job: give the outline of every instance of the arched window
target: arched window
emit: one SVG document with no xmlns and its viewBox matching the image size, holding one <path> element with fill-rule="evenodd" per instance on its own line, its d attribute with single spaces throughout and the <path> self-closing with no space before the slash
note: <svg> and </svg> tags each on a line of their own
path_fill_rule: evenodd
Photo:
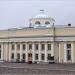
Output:
<svg viewBox="0 0 75 75">
<path fill-rule="evenodd" d="M 40 21 L 36 21 L 35 24 L 40 24 Z"/>
<path fill-rule="evenodd" d="M 48 21 L 46 21 L 45 24 L 50 24 L 50 22 Z"/>
</svg>

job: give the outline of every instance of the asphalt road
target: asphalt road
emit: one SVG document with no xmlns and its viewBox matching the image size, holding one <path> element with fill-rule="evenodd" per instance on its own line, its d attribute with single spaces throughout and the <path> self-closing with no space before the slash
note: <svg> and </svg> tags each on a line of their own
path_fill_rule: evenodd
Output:
<svg viewBox="0 0 75 75">
<path fill-rule="evenodd" d="M 12 74 L 17 75 L 75 75 L 75 64 L 34 64 L 20 63 L 0 63 L 0 75 L 14 75 Z"/>
</svg>

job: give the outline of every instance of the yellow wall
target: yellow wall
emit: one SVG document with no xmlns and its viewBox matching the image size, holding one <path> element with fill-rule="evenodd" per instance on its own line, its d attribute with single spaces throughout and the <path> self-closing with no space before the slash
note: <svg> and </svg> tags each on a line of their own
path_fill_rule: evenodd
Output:
<svg viewBox="0 0 75 75">
<path fill-rule="evenodd" d="M 56 32 L 56 36 L 75 36 L 75 28 L 71 27 L 73 28 L 66 27 L 68 28 L 57 28 L 55 34 Z"/>
<path fill-rule="evenodd" d="M 48 34 L 52 35 L 53 33 L 53 29 L 51 28 L 39 28 L 41 29 L 37 28 L 36 29 L 32 28 L 26 28 L 28 29 L 24 28 L 26 29 L 21 29 L 13 30 L 7 31 L 9 30 L 2 31 L 4 30 L 0 31 L 0 37 L 4 37 L 13 36 L 36 36 L 41 35 L 39 36 L 46 35 L 50 35 Z M 75 36 L 75 28 L 59 28 L 55 29 L 55 35 L 58 36 Z"/>
</svg>

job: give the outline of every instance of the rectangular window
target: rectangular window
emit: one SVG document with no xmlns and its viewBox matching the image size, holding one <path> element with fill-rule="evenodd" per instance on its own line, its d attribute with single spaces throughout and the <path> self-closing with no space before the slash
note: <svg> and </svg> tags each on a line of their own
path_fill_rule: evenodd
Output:
<svg viewBox="0 0 75 75">
<path fill-rule="evenodd" d="M 67 44 L 67 49 L 70 48 L 71 48 L 71 44 Z"/>
<path fill-rule="evenodd" d="M 48 54 L 48 55 L 47 59 L 50 60 L 51 56 L 51 54 Z"/>
<path fill-rule="evenodd" d="M 35 44 L 35 50 L 38 50 L 38 44 Z"/>
<path fill-rule="evenodd" d="M 38 54 L 35 54 L 35 60 L 38 60 Z"/>
<path fill-rule="evenodd" d="M 23 56 L 22 54 L 23 59 L 25 59 L 25 54 L 23 52 Z"/>
<path fill-rule="evenodd" d="M 17 44 L 17 50 L 20 50 L 20 44 Z"/>
<path fill-rule="evenodd" d="M 0 46 L 0 60 L 1 58 L 1 44 Z"/>
<path fill-rule="evenodd" d="M 14 53 L 12 53 L 11 58 L 12 59 L 14 59 Z"/>
<path fill-rule="evenodd" d="M 26 48 L 26 45 L 24 43 L 22 46 L 23 50 L 27 49 Z"/>
<path fill-rule="evenodd" d="M 1 46 L 0 44 L 0 48 L 1 50 Z"/>
<path fill-rule="evenodd" d="M 32 48 L 32 44 L 29 44 L 29 50 L 33 49 Z"/>
<path fill-rule="evenodd" d="M 41 50 L 45 50 L 45 44 L 41 44 Z"/>
<path fill-rule="evenodd" d="M 15 45 L 13 43 L 12 45 L 12 50 L 16 49 L 15 48 Z"/>
<path fill-rule="evenodd" d="M 71 60 L 71 50 L 67 50 L 67 60 Z"/>
<path fill-rule="evenodd" d="M 48 44 L 48 50 L 51 50 L 51 44 Z"/>
<path fill-rule="evenodd" d="M 17 53 L 17 59 L 20 59 L 20 53 Z"/>
<path fill-rule="evenodd" d="M 45 58 L 45 54 L 41 54 L 41 60 L 44 60 Z"/>
</svg>

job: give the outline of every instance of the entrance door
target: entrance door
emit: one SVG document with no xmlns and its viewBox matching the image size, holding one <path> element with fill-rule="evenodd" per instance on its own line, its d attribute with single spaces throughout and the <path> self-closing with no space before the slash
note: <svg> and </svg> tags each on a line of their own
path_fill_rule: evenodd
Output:
<svg viewBox="0 0 75 75">
<path fill-rule="evenodd" d="M 32 63 L 32 53 L 28 53 L 28 63 Z"/>
</svg>

